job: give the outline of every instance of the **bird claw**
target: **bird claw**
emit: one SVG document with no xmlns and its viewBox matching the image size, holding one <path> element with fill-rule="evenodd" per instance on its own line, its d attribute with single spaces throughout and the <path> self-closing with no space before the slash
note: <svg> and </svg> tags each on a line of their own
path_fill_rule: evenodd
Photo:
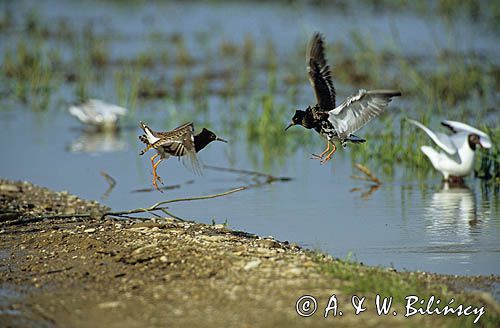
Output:
<svg viewBox="0 0 500 328">
<path fill-rule="evenodd" d="M 331 158 L 324 158 L 326 159 L 322 159 L 320 162 L 321 166 L 322 165 L 328 162 Z"/>
<path fill-rule="evenodd" d="M 312 154 L 312 157 L 309 159 L 313 159 L 320 160 L 322 159 L 324 155 L 320 155 Z"/>
<path fill-rule="evenodd" d="M 156 180 L 158 179 L 156 178 L 153 179 L 153 184 L 156 190 L 157 190 L 162 193 L 164 192 L 159 188 Z"/>
<path fill-rule="evenodd" d="M 156 189 L 157 190 L 163 193 L 163 192 L 158 186 L 157 182 L 160 182 L 163 186 L 164 184 L 164 183 L 160 176 L 157 175 L 155 170 L 155 172 L 153 172 L 153 184 Z"/>
</svg>

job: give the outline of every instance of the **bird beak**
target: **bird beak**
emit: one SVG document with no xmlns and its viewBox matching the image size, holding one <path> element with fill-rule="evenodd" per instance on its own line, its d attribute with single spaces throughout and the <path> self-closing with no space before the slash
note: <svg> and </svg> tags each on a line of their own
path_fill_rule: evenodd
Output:
<svg viewBox="0 0 500 328">
<path fill-rule="evenodd" d="M 286 127 L 284 131 L 288 130 L 289 128 L 295 125 L 293 122 L 291 123 Z"/>
<path fill-rule="evenodd" d="M 480 139 L 478 143 L 480 147 L 484 149 L 488 149 L 492 147 L 492 145 L 489 141 L 481 139 Z"/>
<path fill-rule="evenodd" d="M 220 141 L 226 143 L 227 143 L 227 141 L 221 138 L 218 138 L 218 137 L 214 140 Z"/>
</svg>

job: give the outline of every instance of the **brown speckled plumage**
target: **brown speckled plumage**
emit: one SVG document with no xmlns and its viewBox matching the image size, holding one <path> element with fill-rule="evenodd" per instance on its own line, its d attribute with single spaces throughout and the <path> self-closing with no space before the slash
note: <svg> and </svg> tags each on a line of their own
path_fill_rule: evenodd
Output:
<svg viewBox="0 0 500 328">
<path fill-rule="evenodd" d="M 164 132 L 154 131 L 142 122 L 139 123 L 145 134 L 139 136 L 139 140 L 146 144 L 146 148 L 141 151 L 139 155 L 142 155 L 151 149 L 155 149 L 158 153 L 151 158 L 153 169 L 153 184 L 159 190 L 156 181 L 161 181 L 160 177 L 156 174 L 156 168 L 161 161 L 171 156 L 176 156 L 180 158 L 187 158 L 189 165 L 194 172 L 200 174 L 201 172 L 201 166 L 197 157 L 197 153 L 205 147 L 211 142 L 217 140 L 227 142 L 217 137 L 214 133 L 207 129 L 203 128 L 201 132 L 195 135 L 193 123 L 189 122 L 182 125 L 170 131 Z M 160 160 L 154 164 L 154 159 L 160 155 Z"/>
</svg>

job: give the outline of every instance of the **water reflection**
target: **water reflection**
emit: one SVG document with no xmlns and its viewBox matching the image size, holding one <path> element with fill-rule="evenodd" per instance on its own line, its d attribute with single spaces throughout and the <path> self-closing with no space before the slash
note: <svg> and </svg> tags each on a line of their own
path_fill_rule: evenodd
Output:
<svg viewBox="0 0 500 328">
<path fill-rule="evenodd" d="M 434 240 L 434 244 L 467 244 L 472 242 L 472 235 L 483 221 L 478 215 L 475 195 L 466 185 L 456 186 L 451 186 L 447 183 L 444 183 L 442 190 L 434 193 L 431 199 L 424 216 L 428 223 L 426 228 L 428 233 Z"/>
<path fill-rule="evenodd" d="M 119 131 L 111 130 L 106 130 L 98 131 L 85 129 L 82 132 L 80 136 L 67 147 L 70 152 L 97 153 L 122 151 L 127 149 L 128 145 L 123 139 L 122 135 Z"/>
</svg>

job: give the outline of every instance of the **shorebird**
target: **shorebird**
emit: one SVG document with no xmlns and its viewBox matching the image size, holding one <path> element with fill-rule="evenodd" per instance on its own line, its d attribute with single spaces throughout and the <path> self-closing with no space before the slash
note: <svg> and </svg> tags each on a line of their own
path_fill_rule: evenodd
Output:
<svg viewBox="0 0 500 328">
<path fill-rule="evenodd" d="M 474 165 L 475 151 L 478 146 L 482 148 L 491 148 L 492 144 L 491 139 L 486 133 L 464 123 L 445 120 L 440 123 L 452 132 L 451 136 L 438 132 L 434 132 L 419 122 L 411 119 L 406 119 L 412 124 L 422 129 L 436 144 L 442 151 L 437 151 L 429 146 L 421 146 L 421 150 L 429 159 L 436 170 L 440 171 L 443 175 L 444 179 L 453 182 L 462 180 L 462 177 L 469 175 L 473 169 Z"/>
<path fill-rule="evenodd" d="M 150 158 L 153 169 L 153 184 L 157 190 L 161 191 L 157 185 L 157 181 L 163 183 L 161 179 L 157 174 L 156 170 L 161 161 L 168 158 L 170 156 L 174 156 L 188 158 L 191 169 L 196 173 L 201 173 L 201 166 L 197 157 L 197 153 L 213 141 L 218 141 L 227 142 L 226 140 L 219 138 L 211 131 L 205 128 L 199 133 L 194 136 L 194 127 L 192 122 L 186 123 L 170 131 L 164 132 L 154 131 L 141 121 L 140 125 L 145 134 L 138 137 L 147 147 L 139 153 L 142 155 L 151 149 L 155 149 L 157 153 Z M 160 159 L 155 163 L 154 160 L 160 155 Z"/>
<path fill-rule="evenodd" d="M 79 105 L 73 105 L 68 109 L 71 115 L 75 116 L 78 120 L 87 125 L 90 126 L 105 130 L 116 129 L 119 117 L 126 115 L 127 109 L 116 105 L 110 104 L 100 100 L 94 99 L 89 99 L 88 101 Z"/>
<path fill-rule="evenodd" d="M 336 107 L 336 92 L 332 81 L 330 69 L 325 57 L 323 37 L 321 33 L 316 32 L 309 43 L 307 55 L 307 68 L 309 80 L 313 88 L 317 102 L 314 106 L 309 106 L 304 110 L 296 110 L 291 123 L 286 127 L 285 131 L 293 125 L 301 125 L 308 129 L 313 129 L 327 139 L 327 148 L 319 155 L 313 154 L 313 158 L 321 160 L 322 164 L 329 160 L 337 148 L 334 142 L 340 142 L 345 149 L 347 142 L 356 143 L 364 143 L 366 140 L 353 134 L 375 117 L 381 114 L 394 96 L 401 96 L 401 92 L 394 90 L 374 90 L 368 91 L 361 88 L 356 94 L 349 97 L 340 105 Z"/>
</svg>

